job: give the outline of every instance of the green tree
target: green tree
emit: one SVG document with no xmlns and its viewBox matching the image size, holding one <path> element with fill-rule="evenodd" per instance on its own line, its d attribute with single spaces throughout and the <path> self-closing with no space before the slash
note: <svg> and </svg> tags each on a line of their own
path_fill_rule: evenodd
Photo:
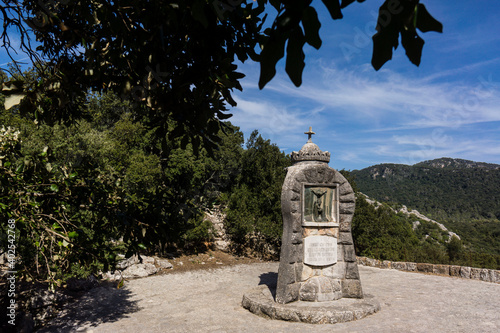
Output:
<svg viewBox="0 0 500 333">
<path fill-rule="evenodd" d="M 389 207 L 383 205 L 376 208 L 372 205 L 368 203 L 363 195 L 357 194 L 356 209 L 353 221 L 352 230 L 355 247 L 357 254 L 386 260 L 405 261 L 411 261 L 414 257 L 414 253 L 419 243 L 419 241 L 412 229 L 410 223 L 404 218 L 395 214 Z"/>
<path fill-rule="evenodd" d="M 277 62 L 286 55 L 286 72 L 295 85 L 300 86 L 305 56 L 304 50 L 305 43 L 318 49 L 322 42 L 318 32 L 321 26 L 317 13 L 318 5 L 310 0 L 283 1 L 277 0 L 195 0 L 173 1 L 162 0 L 142 1 L 137 0 L 115 1 L 55 1 L 33 0 L 29 1 L 5 0 L 0 13 L 3 17 L 3 47 L 9 54 L 14 51 L 10 41 L 12 33 L 20 35 L 21 48 L 41 70 L 42 77 L 34 84 L 28 80 L 11 81 L 2 91 L 9 96 L 9 106 L 17 103 L 20 96 L 24 96 L 20 106 L 22 112 L 52 121 L 75 118 L 79 106 L 89 90 L 96 92 L 111 91 L 142 106 L 151 123 L 158 124 L 157 134 L 160 138 L 186 136 L 197 147 L 202 140 L 206 149 L 218 142 L 219 121 L 229 118 L 226 104 L 236 105 L 230 94 L 233 89 L 242 89 L 239 81 L 244 75 L 237 72 L 236 60 L 244 62 L 249 58 L 260 63 L 261 71 L 259 84 L 261 88 L 275 76 Z M 377 69 L 392 57 L 392 52 L 398 45 L 399 37 L 411 61 L 419 65 L 423 43 L 416 31 L 441 31 L 442 27 L 417 0 L 386 0 L 381 5 L 374 44 L 372 65 Z M 342 9 L 352 4 L 353 0 L 321 0 L 333 19 L 342 19 Z M 176 127 L 169 133 L 168 123 L 173 118 Z M 31 44 L 34 36 L 39 44 L 36 48 Z M 271 15 L 269 23 L 264 21 Z"/>
<path fill-rule="evenodd" d="M 447 244 L 447 250 L 450 261 L 451 262 L 453 262 L 462 257 L 463 251 L 463 246 L 461 240 L 455 236 L 453 236 L 449 242 Z"/>
<path fill-rule="evenodd" d="M 16 221 L 20 235 L 19 252 L 23 259 L 21 273 L 36 280 L 48 280 L 58 284 L 71 276 L 91 273 L 113 265 L 116 251 L 161 250 L 166 242 L 177 244 L 202 242 L 209 238 L 208 227 L 203 221 L 203 193 L 209 161 L 206 150 L 195 156 L 191 149 L 179 149 L 179 142 L 172 142 L 169 148 L 169 159 L 163 163 L 155 152 L 159 150 L 151 136 L 154 131 L 135 119 L 133 110 L 128 103 L 120 101 L 111 95 L 91 97 L 83 112 L 88 119 L 69 125 L 56 125 L 36 124 L 19 116 L 13 109 L 0 112 L 0 123 L 12 126 L 2 130 L 0 211 Z M 5 239 L 1 239 L 0 248 L 5 248 Z"/>
<path fill-rule="evenodd" d="M 281 202 L 281 189 L 286 173 L 286 169 L 290 164 L 290 159 L 273 144 L 254 131 L 248 139 L 246 145 L 246 149 L 243 153 L 241 163 L 241 169 L 235 189 L 231 191 L 228 198 L 227 221 L 227 228 L 236 246 L 236 250 L 242 252 L 246 247 L 261 255 L 276 257 L 279 253 L 282 229 Z"/>
</svg>

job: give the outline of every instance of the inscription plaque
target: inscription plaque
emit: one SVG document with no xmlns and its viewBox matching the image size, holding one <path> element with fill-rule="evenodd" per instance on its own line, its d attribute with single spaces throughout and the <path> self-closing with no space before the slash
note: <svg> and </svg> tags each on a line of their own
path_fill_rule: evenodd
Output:
<svg viewBox="0 0 500 333">
<path fill-rule="evenodd" d="M 330 186 L 310 184 L 305 184 L 303 190 L 303 217 L 302 226 L 322 226 L 331 227 L 338 226 L 338 188 L 336 184 Z"/>
<path fill-rule="evenodd" d="M 325 266 L 335 264 L 337 261 L 337 238 L 329 236 L 309 236 L 304 238 L 304 263 L 309 265 L 316 266 Z"/>
</svg>

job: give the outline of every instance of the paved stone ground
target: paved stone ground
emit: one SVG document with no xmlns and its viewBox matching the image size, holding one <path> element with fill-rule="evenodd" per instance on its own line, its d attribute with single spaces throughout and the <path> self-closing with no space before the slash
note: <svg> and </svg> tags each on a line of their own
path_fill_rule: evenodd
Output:
<svg viewBox="0 0 500 333">
<path fill-rule="evenodd" d="M 157 276 L 129 281 L 123 289 L 98 287 L 69 307 L 48 327 L 38 332 L 190 332 L 315 332 L 500 332 L 500 284 L 360 266 L 361 281 L 365 293 L 373 295 L 380 301 L 381 311 L 361 320 L 347 323 L 318 325 L 271 320 L 257 316 L 242 308 L 241 303 L 243 293 L 259 284 L 268 284 L 277 278 L 278 263 L 260 263 L 234 266 L 211 270 L 203 270 Z"/>
</svg>

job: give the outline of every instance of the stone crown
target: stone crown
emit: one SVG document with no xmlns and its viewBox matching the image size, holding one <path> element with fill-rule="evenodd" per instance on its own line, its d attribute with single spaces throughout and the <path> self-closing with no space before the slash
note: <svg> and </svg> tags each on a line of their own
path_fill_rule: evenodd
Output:
<svg viewBox="0 0 500 333">
<path fill-rule="evenodd" d="M 291 159 L 293 163 L 303 161 L 313 161 L 330 162 L 330 154 L 328 151 L 324 152 L 320 150 L 318 146 L 310 141 L 308 141 L 302 148 L 299 152 L 295 151 L 291 153 Z"/>
</svg>

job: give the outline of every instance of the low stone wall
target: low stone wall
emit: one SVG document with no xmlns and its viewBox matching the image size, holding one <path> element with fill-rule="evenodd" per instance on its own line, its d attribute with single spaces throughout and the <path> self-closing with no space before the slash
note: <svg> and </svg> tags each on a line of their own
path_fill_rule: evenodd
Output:
<svg viewBox="0 0 500 333">
<path fill-rule="evenodd" d="M 402 262 L 398 262 L 374 259 L 365 257 L 357 257 L 357 264 L 365 266 L 389 269 L 395 269 L 399 270 L 442 275 L 467 279 L 473 279 L 487 282 L 500 283 L 500 271 L 488 269 L 452 265 L 430 264 L 424 263 Z"/>
</svg>

